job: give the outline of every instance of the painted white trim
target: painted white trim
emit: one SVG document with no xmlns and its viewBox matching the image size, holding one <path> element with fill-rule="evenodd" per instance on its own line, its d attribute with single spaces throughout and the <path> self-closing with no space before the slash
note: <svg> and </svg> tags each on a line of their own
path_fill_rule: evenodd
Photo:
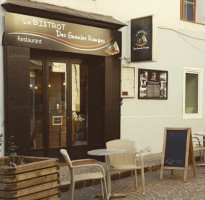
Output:
<svg viewBox="0 0 205 200">
<path fill-rule="evenodd" d="M 203 109 L 203 69 L 201 68 L 184 68 L 183 79 L 183 119 L 202 119 L 203 117 L 203 113 L 202 115 Z M 185 102 L 186 82 L 186 73 L 198 74 L 198 113 L 185 113 Z"/>
</svg>

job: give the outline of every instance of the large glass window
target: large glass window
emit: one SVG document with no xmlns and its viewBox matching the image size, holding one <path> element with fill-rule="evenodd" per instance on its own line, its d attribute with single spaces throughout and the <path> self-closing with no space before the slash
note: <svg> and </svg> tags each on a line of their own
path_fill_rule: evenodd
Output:
<svg viewBox="0 0 205 200">
<path fill-rule="evenodd" d="M 199 79 L 198 74 L 186 73 L 186 89 L 185 106 L 185 112 L 188 113 L 198 113 L 198 77 Z"/>
<path fill-rule="evenodd" d="M 40 60 L 30 60 L 30 100 L 31 104 L 30 111 L 30 131 L 32 144 L 32 148 L 42 148 L 43 146 L 43 136 L 42 132 L 43 128 L 42 124 L 43 118 L 43 90 L 42 86 L 43 74 L 43 70 L 42 61 Z"/>
<path fill-rule="evenodd" d="M 83 66 L 78 64 L 72 64 L 72 145 L 84 145 L 88 144 L 88 139 L 87 135 L 88 131 L 88 70 L 87 66 Z"/>
<path fill-rule="evenodd" d="M 30 79 L 31 117 L 30 121 L 32 148 L 37 149 L 41 149 L 65 147 L 71 143 L 73 146 L 84 145 L 88 145 L 88 65 L 73 64 L 64 62 L 57 62 L 37 60 L 30 60 Z M 67 72 L 71 70 L 71 78 L 69 88 L 67 88 Z M 72 110 L 69 110 L 69 116 L 72 115 L 71 117 L 67 117 L 67 107 L 66 103 L 69 103 L 69 109 L 71 105 Z M 71 98 L 67 99 L 67 90 L 69 91 L 68 94 L 72 94 Z M 67 130 L 71 130 L 71 132 Z"/>
<path fill-rule="evenodd" d="M 184 117 L 187 118 L 198 118 L 202 117 L 202 92 L 203 94 L 202 85 L 202 75 L 203 71 L 199 69 L 191 69 L 187 68 L 185 69 L 184 84 Z"/>
<path fill-rule="evenodd" d="M 195 13 L 196 1 L 194 0 L 180 0 L 182 1 L 181 12 L 181 16 L 182 16 L 181 18 L 185 20 L 192 21 L 194 22 L 195 20 Z"/>
</svg>

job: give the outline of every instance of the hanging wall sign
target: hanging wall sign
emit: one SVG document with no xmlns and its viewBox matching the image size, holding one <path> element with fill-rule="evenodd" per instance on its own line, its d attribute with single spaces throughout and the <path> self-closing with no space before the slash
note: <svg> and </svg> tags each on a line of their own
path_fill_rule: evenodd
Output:
<svg viewBox="0 0 205 200">
<path fill-rule="evenodd" d="M 146 17 L 134 19 L 131 20 L 131 62 L 146 61 L 151 61 L 152 59 L 152 34 L 153 36 L 152 29 L 153 25 L 152 24 L 152 16 L 147 16 L 149 17 Z"/>
<path fill-rule="evenodd" d="M 168 71 L 152 70 L 142 69 L 138 69 L 138 98 L 141 99 L 163 99 L 161 100 L 167 99 L 168 95 L 168 89 L 167 84 L 168 86 Z"/>
<path fill-rule="evenodd" d="M 8 45 L 28 47 L 33 48 L 53 50 L 69 52 L 88 54 L 95 55 L 108 56 L 112 56 L 121 57 L 121 32 L 117 31 L 112 31 L 107 29 L 99 28 L 76 24 L 66 22 L 58 21 L 30 16 L 11 13 L 5 13 L 5 30 L 6 42 Z"/>
</svg>

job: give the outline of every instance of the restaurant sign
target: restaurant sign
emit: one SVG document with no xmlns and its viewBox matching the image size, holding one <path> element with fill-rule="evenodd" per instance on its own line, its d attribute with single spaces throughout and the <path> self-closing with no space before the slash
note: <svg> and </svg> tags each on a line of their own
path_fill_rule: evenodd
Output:
<svg viewBox="0 0 205 200">
<path fill-rule="evenodd" d="M 152 59 L 152 40 L 153 34 L 152 16 L 147 16 L 149 17 L 146 17 L 134 19 L 131 20 L 131 62 L 147 61 L 151 61 Z"/>
<path fill-rule="evenodd" d="M 9 45 L 42 49 L 61 51 L 78 53 L 95 55 L 108 56 L 112 56 L 121 57 L 121 32 L 117 31 L 113 31 L 106 29 L 94 27 L 71 23 L 30 16 L 18 14 L 10 13 L 6 12 L 5 15 L 5 28 L 6 44 Z"/>
</svg>

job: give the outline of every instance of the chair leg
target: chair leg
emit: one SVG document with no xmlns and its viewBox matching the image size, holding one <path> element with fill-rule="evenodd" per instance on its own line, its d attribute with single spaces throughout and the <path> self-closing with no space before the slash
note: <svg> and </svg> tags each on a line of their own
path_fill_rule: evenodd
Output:
<svg viewBox="0 0 205 200">
<path fill-rule="evenodd" d="M 202 155 L 201 150 L 199 150 L 200 160 L 201 163 L 203 163 L 202 159 Z"/>
<path fill-rule="evenodd" d="M 74 200 L 74 193 L 75 185 L 75 181 L 73 180 L 71 180 L 70 189 L 70 199 L 73 200 Z"/>
<path fill-rule="evenodd" d="M 136 189 L 138 185 L 137 180 L 137 170 L 134 170 L 135 176 L 135 187 Z"/>
<path fill-rule="evenodd" d="M 145 195 L 145 183 L 144 172 L 144 168 L 142 166 L 141 170 L 142 182 L 143 195 Z"/>
<path fill-rule="evenodd" d="M 100 179 L 101 185 L 102 197 L 104 200 L 104 192 L 103 187 L 103 183 L 102 179 Z"/>
<path fill-rule="evenodd" d="M 103 177 L 104 186 L 105 190 L 105 196 L 107 200 L 109 199 L 107 190 L 107 186 L 105 177 Z"/>
</svg>

